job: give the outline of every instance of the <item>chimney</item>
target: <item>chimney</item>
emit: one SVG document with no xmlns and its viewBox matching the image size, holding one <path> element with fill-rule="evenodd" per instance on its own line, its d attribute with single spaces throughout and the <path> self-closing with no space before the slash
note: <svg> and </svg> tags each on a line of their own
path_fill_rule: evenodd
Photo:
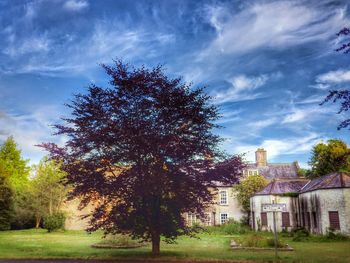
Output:
<svg viewBox="0 0 350 263">
<path fill-rule="evenodd" d="M 257 167 L 267 166 L 267 155 L 266 150 L 265 150 L 262 148 L 258 148 L 256 152 L 255 151 L 256 163 Z"/>
</svg>

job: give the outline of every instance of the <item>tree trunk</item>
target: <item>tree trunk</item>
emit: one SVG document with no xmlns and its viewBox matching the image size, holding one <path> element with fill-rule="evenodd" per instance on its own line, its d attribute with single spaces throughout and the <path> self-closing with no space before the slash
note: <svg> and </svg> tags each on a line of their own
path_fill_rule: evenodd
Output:
<svg viewBox="0 0 350 263">
<path fill-rule="evenodd" d="M 39 216 L 34 217 L 36 218 L 36 222 L 35 227 L 38 229 L 40 225 L 41 217 Z"/>
<path fill-rule="evenodd" d="M 160 255 L 160 234 L 156 232 L 155 231 L 152 235 L 152 255 L 155 256 L 155 257 Z"/>
</svg>

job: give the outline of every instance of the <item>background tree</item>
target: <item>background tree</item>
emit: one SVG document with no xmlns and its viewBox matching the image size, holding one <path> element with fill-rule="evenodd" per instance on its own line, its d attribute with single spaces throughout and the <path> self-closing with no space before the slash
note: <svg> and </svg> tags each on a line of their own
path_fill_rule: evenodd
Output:
<svg viewBox="0 0 350 263">
<path fill-rule="evenodd" d="M 263 189 L 268 183 L 264 176 L 260 175 L 251 175 L 241 179 L 238 184 L 234 185 L 233 189 L 236 194 L 237 199 L 242 206 L 243 211 L 248 214 L 247 215 L 248 220 L 249 222 L 250 208 L 250 198 L 257 192 Z"/>
<path fill-rule="evenodd" d="M 183 217 L 184 213 L 194 213 L 204 217 L 204 209 L 213 202 L 213 197 L 208 188 L 213 180 L 226 183 L 235 183 L 244 165 L 237 155 L 226 161 L 218 149 L 220 138 L 211 131 L 218 126 L 213 123 L 219 118 L 217 107 L 209 104 L 210 99 L 201 88 L 193 89 L 179 79 L 171 79 L 164 75 L 161 66 L 150 70 L 145 68 L 131 68 L 118 60 L 113 67 L 102 65 L 110 79 L 111 87 L 103 88 L 92 84 L 88 89 L 87 94 L 77 94 L 68 106 L 72 111 L 71 117 L 65 119 L 65 124 L 56 126 L 58 135 L 66 135 L 68 140 L 64 147 L 60 148 L 53 144 L 44 144 L 54 158 L 63 160 L 63 168 L 67 173 L 69 182 L 75 186 L 71 195 L 82 198 L 82 206 L 95 201 L 96 208 L 90 223 L 90 232 L 100 228 L 109 233 L 129 233 L 135 237 L 152 241 L 152 253 L 157 256 L 160 251 L 160 236 L 163 235 L 167 241 L 173 241 L 178 235 L 191 233 Z"/>
<path fill-rule="evenodd" d="M 0 230 L 6 230 L 10 229 L 13 215 L 14 214 L 13 207 L 13 196 L 12 191 L 6 179 L 1 173 L 1 166 L 0 168 Z"/>
<path fill-rule="evenodd" d="M 338 112 L 338 114 L 346 112 L 350 109 L 350 90 L 348 89 L 342 89 L 340 90 L 330 90 L 329 93 L 325 99 L 321 104 L 322 105 L 330 101 L 334 103 L 339 102 L 341 103 L 341 106 Z M 339 52 L 343 52 L 347 55 L 350 51 L 350 39 L 347 37 L 350 33 L 350 28 L 344 28 L 336 35 L 339 37 L 344 37 L 342 44 L 339 48 L 335 50 Z M 346 128 L 350 126 L 350 118 L 343 120 L 340 124 L 339 123 L 338 129 Z"/>
<path fill-rule="evenodd" d="M 28 202 L 29 173 L 30 169 L 27 165 L 27 160 L 24 160 L 21 156 L 21 150 L 19 150 L 17 145 L 13 138 L 14 137 L 9 137 L 0 147 L 0 160 L 1 172 L 12 191 L 13 195 L 13 205 L 12 228 L 22 228 L 26 226 L 29 226 L 32 219 L 30 210 L 27 206 Z"/>
<path fill-rule="evenodd" d="M 309 164 L 311 167 L 311 176 L 314 177 L 322 176 L 334 172 L 350 172 L 350 149 L 348 148 L 346 143 L 340 140 L 333 139 L 326 142 L 328 143 L 319 143 L 314 146 L 312 150 L 312 155 Z"/>
<path fill-rule="evenodd" d="M 60 212 L 63 202 L 66 200 L 69 189 L 70 188 L 65 185 L 66 181 L 66 174 L 61 169 L 61 165 L 54 160 L 50 160 L 46 157 L 44 157 L 39 164 L 33 167 L 34 177 L 31 182 L 31 186 L 30 197 L 31 202 L 30 206 L 35 218 L 36 224 L 34 225 L 38 228 L 42 219 L 47 215 L 52 215 L 56 213 Z"/>
</svg>

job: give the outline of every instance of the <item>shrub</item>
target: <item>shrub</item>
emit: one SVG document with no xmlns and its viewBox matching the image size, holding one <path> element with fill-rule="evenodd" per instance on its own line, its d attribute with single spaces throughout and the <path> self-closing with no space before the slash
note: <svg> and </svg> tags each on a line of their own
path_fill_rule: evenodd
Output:
<svg viewBox="0 0 350 263">
<path fill-rule="evenodd" d="M 244 240 L 243 241 L 242 245 L 245 247 L 264 247 L 265 239 L 260 235 L 256 233 L 253 234 L 249 236 Z"/>
<path fill-rule="evenodd" d="M 292 234 L 293 240 L 294 241 L 303 241 L 308 240 L 308 239 L 310 235 L 310 234 L 307 229 L 302 228 L 298 228 L 294 230 L 293 230 L 291 234 Z"/>
<path fill-rule="evenodd" d="M 327 232 L 325 236 L 326 239 L 329 240 L 342 241 L 349 240 L 349 237 L 346 236 L 338 232 L 337 232 L 333 229 L 329 228 L 328 230 L 327 228 Z"/>
<path fill-rule="evenodd" d="M 275 247 L 275 245 L 274 238 L 267 238 L 266 241 L 267 246 L 270 247 Z M 281 242 L 278 238 L 277 242 L 277 246 L 278 248 L 282 248 L 286 246 L 285 245 L 281 243 Z"/>
<path fill-rule="evenodd" d="M 250 231 L 250 227 L 244 224 L 243 224 L 231 219 L 223 225 L 221 227 L 224 234 L 232 235 L 239 234 L 244 234 Z"/>
<path fill-rule="evenodd" d="M 50 232 L 60 229 L 64 229 L 65 219 L 66 219 L 64 214 L 62 213 L 53 213 L 55 214 L 45 216 L 44 219 L 44 229 L 47 229 L 49 233 Z"/>
</svg>

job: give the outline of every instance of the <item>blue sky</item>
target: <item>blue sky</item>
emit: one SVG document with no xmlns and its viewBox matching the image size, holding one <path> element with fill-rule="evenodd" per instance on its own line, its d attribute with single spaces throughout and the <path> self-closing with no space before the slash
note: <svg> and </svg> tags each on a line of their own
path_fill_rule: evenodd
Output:
<svg viewBox="0 0 350 263">
<path fill-rule="evenodd" d="M 183 76 L 185 81 L 192 81 L 194 86 L 206 86 L 206 91 L 213 96 L 213 103 L 217 104 L 223 116 L 219 123 L 225 127 L 217 132 L 228 140 L 221 146 L 230 153 L 248 152 L 247 159 L 252 160 L 256 147 L 267 148 L 269 162 L 287 162 L 297 160 L 305 167 L 310 155 L 310 149 L 315 143 L 332 138 L 340 138 L 350 143 L 349 130 L 338 131 L 336 127 L 346 115 L 337 115 L 337 105 L 318 106 L 330 88 L 348 87 L 350 80 L 349 56 L 333 52 L 339 41 L 335 34 L 345 26 L 350 26 L 350 10 L 347 1 L 211 1 L 169 0 L 165 1 L 87 0 L 0 0 L 0 142 L 12 134 L 21 148 L 25 157 L 36 163 L 45 153 L 35 145 L 44 141 L 64 142 L 64 138 L 52 136 L 51 124 L 55 123 L 68 112 L 64 105 L 74 93 L 81 92 L 91 83 L 106 85 L 107 80 L 98 63 L 110 63 L 117 57 L 137 66 L 164 64 L 168 75 Z"/>
</svg>

